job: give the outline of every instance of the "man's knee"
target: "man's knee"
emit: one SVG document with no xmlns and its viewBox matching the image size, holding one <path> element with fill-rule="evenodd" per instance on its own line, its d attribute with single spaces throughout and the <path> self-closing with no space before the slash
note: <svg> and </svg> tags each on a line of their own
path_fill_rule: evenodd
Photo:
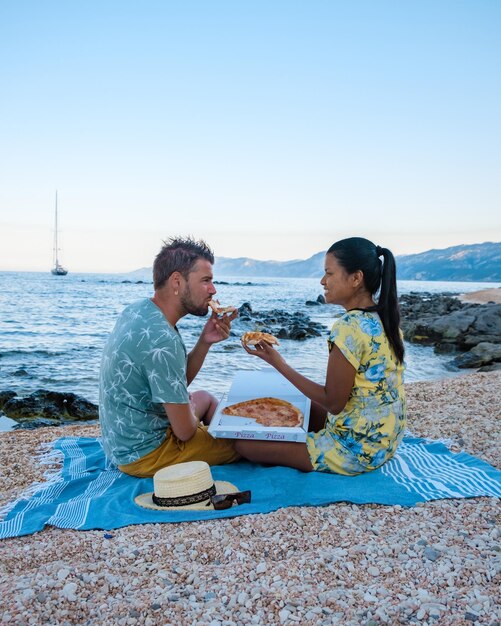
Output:
<svg viewBox="0 0 501 626">
<path fill-rule="evenodd" d="M 191 396 L 192 402 L 195 407 L 195 414 L 204 423 L 209 423 L 217 407 L 218 403 L 217 398 L 208 392 L 203 390 L 194 392 Z"/>
</svg>

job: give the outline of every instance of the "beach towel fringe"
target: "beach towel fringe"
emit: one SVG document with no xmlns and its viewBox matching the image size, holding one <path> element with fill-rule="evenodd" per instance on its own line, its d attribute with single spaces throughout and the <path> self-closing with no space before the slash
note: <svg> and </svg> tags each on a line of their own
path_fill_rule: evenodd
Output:
<svg viewBox="0 0 501 626">
<path fill-rule="evenodd" d="M 424 437 L 419 436 L 406 428 L 405 437 L 419 439 L 422 443 L 429 444 L 439 443 L 445 446 L 450 452 L 455 453 L 464 452 L 464 450 L 458 442 L 450 438 L 435 438 L 435 439 Z"/>
<path fill-rule="evenodd" d="M 42 443 L 39 447 L 35 459 L 43 466 L 50 465 L 51 467 L 45 470 L 43 474 L 44 481 L 35 482 L 25 489 L 16 499 L 1 506 L 0 507 L 0 521 L 4 519 L 9 512 L 21 501 L 29 499 L 35 495 L 40 493 L 51 487 L 55 484 L 62 481 L 62 469 L 64 458 L 64 453 L 60 450 L 54 447 L 56 442 L 50 442 L 48 443 Z"/>
</svg>

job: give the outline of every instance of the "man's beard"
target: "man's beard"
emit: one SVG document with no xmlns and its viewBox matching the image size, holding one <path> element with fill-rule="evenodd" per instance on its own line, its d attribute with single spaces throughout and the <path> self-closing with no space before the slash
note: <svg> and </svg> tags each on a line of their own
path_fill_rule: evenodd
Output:
<svg viewBox="0 0 501 626">
<path fill-rule="evenodd" d="M 180 301 L 185 311 L 185 314 L 189 314 L 197 316 L 203 316 L 207 315 L 208 309 L 208 305 L 207 303 L 200 305 L 195 304 L 192 299 L 191 292 L 188 286 L 186 286 L 185 292 L 181 294 Z"/>
</svg>

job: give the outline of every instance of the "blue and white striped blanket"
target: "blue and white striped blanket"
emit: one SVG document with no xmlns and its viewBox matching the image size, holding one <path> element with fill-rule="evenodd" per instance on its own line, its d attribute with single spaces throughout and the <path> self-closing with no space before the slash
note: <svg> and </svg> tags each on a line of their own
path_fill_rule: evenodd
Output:
<svg viewBox="0 0 501 626">
<path fill-rule="evenodd" d="M 263 466 L 244 462 L 212 468 L 213 477 L 218 480 L 225 480 L 237 485 L 239 490 L 252 490 L 252 503 L 221 511 L 158 511 L 141 508 L 133 502 L 136 495 L 153 490 L 153 480 L 129 477 L 107 462 L 99 440 L 94 438 L 64 437 L 54 442 L 40 462 L 55 464 L 56 459 L 62 462 L 61 467 L 46 474 L 47 482 L 33 485 L 15 501 L 0 511 L 0 539 L 30 534 L 41 530 L 47 525 L 81 530 L 110 529 L 151 522 L 177 522 L 269 512 L 283 507 L 325 505 L 340 501 L 410 506 L 427 500 L 487 496 L 501 497 L 501 472 L 483 461 L 465 453 L 452 454 L 443 443 L 409 437 L 405 438 L 395 457 L 381 468 L 373 472 L 353 477 L 314 472 L 307 474 L 288 468 Z"/>
</svg>

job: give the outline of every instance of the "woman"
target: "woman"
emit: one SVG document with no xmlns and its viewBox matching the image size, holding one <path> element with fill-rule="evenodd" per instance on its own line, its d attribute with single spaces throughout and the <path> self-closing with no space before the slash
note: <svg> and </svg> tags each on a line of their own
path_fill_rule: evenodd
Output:
<svg viewBox="0 0 501 626">
<path fill-rule="evenodd" d="M 400 316 L 397 297 L 395 260 L 391 252 L 363 238 L 355 237 L 339 241 L 330 247 L 325 256 L 325 273 L 321 281 L 324 288 L 326 302 L 342 306 L 347 311 L 334 323 L 328 339 L 329 355 L 325 384 L 321 385 L 306 378 L 287 364 L 279 352 L 265 342 L 261 342 L 253 349 L 243 346 L 248 353 L 262 359 L 272 366 L 312 401 L 310 417 L 310 431 L 305 443 L 254 441 L 238 441 L 235 445 L 237 451 L 245 458 L 252 461 L 293 467 L 305 471 L 321 471 L 352 475 L 374 470 L 393 456 L 403 436 L 406 422 L 403 377 L 404 348 L 399 325 Z M 374 298 L 379 290 L 377 304 Z"/>
</svg>

